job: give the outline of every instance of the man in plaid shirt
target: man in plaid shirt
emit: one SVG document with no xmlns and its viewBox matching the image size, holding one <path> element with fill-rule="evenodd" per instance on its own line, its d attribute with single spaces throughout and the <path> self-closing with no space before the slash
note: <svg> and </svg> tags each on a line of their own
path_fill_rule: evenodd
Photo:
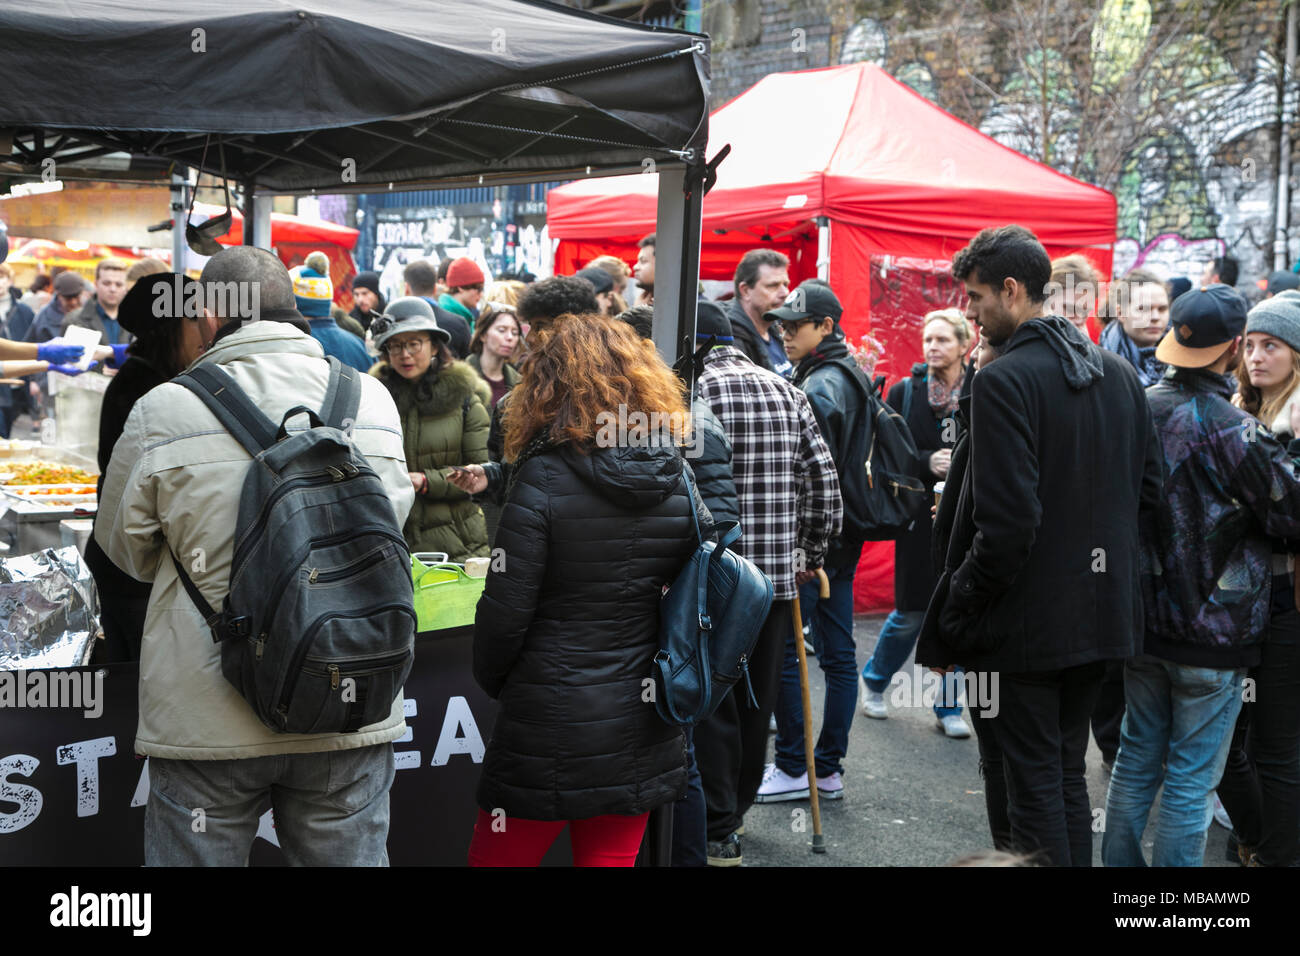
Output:
<svg viewBox="0 0 1300 956">
<path fill-rule="evenodd" d="M 748 665 L 759 707 L 752 710 L 737 691 L 727 696 L 713 716 L 696 728 L 695 743 L 708 809 L 708 855 L 710 865 L 733 866 L 742 862 L 737 830 L 755 797 L 764 769 L 769 721 L 775 707 L 786 640 L 792 638 L 791 604 L 797 585 L 815 576 L 831 541 L 841 532 L 842 504 L 837 471 L 805 394 L 780 376 L 757 366 L 732 344 L 730 327 L 706 328 L 713 311 L 701 310 L 698 336 L 715 335 L 719 344 L 708 353 L 698 389 L 721 423 L 733 447 L 733 470 L 744 535 L 735 548 L 772 578 L 775 599 Z"/>
</svg>

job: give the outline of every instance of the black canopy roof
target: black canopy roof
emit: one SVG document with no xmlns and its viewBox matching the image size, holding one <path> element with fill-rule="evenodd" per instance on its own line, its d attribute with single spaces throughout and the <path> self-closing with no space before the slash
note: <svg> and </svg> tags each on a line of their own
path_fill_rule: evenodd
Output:
<svg viewBox="0 0 1300 956">
<path fill-rule="evenodd" d="M 699 162 L 707 137 L 709 69 L 707 36 L 619 22 L 537 0 L 186 0 L 148 11 L 139 0 L 65 0 L 0 9 L 0 58 L 7 88 L 0 98 L 0 174 L 39 175 L 52 157 L 58 178 L 75 178 L 109 153 L 127 152 L 158 174 L 173 162 L 225 174 L 269 192 L 372 190 L 378 185 L 526 178 L 592 170 L 641 169 L 645 160 Z"/>
</svg>

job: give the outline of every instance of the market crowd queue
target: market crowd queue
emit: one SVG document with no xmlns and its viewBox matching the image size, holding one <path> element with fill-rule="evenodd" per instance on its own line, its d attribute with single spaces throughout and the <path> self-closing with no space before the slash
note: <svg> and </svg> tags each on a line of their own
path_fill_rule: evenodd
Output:
<svg viewBox="0 0 1300 956">
<path fill-rule="evenodd" d="M 207 631 L 201 605 L 221 606 L 236 557 L 233 537 L 249 452 L 235 437 L 200 451 L 194 439 L 223 430 L 194 392 L 167 382 L 177 371 L 219 367 L 274 424 L 300 406 L 328 412 L 340 377 L 357 386 L 352 439 L 391 503 L 393 530 L 412 551 L 441 551 L 460 563 L 500 548 L 507 560 L 490 573 L 475 628 L 475 678 L 502 708 L 484 760 L 471 863 L 536 864 L 567 823 L 577 863 L 624 866 L 634 861 L 650 809 L 672 804 L 675 865 L 739 865 L 746 810 L 756 801 L 843 797 L 843 762 L 856 701 L 851 582 L 864 541 L 876 535 L 862 461 L 880 396 L 849 353 L 835 292 L 816 279 L 790 290 L 787 259 L 773 250 L 753 250 L 739 263 L 730 306 L 700 302 L 694 393 L 689 395 L 649 342 L 646 311 L 619 312 L 628 270 L 597 261 L 574 277 L 486 285 L 474 263 L 408 264 L 404 296 L 386 302 L 358 276 L 358 315 L 328 317 L 326 276 L 311 261 L 291 274 L 268 253 L 232 248 L 211 259 L 200 282 L 258 282 L 263 321 L 236 315 L 166 316 L 137 284 L 117 308 L 138 372 L 111 383 L 96 579 L 116 596 L 111 617 L 121 645 L 141 656 L 141 715 L 136 747 L 158 766 L 145 819 L 149 863 L 245 863 L 257 822 L 248 809 L 270 793 L 285 854 L 295 863 L 385 864 L 393 740 L 404 732 L 400 695 L 369 725 L 326 729 L 325 710 L 311 732 L 290 733 L 258 717 Z M 1139 380 L 1148 356 L 1092 346 L 1076 322 L 1043 313 L 1053 267 L 1032 234 L 1013 227 L 982 232 L 953 262 L 971 304 L 924 318 L 924 362 L 888 396 L 916 452 L 904 467 L 919 489 L 949 479 L 934 537 L 923 515 L 899 544 L 898 620 L 862 674 L 867 715 L 885 716 L 878 690 L 911 653 L 938 669 L 999 673 L 999 713 L 972 712 L 988 789 L 993 844 L 1054 864 L 1088 865 L 1092 842 L 1082 754 L 1106 667 L 1143 654 L 1143 574 L 1160 553 L 1148 530 L 1169 507 L 1159 429 Z M 688 732 L 660 720 L 643 695 L 657 649 L 658 597 L 714 521 L 734 518 L 745 532 L 736 548 L 771 578 L 776 598 L 749 660 L 753 703 L 738 689 Z M 814 780 L 807 780 L 789 601 L 799 587 L 828 689 Z M 1291 739 L 1283 733 L 1244 766 L 1268 796 L 1250 821 L 1290 804 Z M 613 444 L 600 438 L 602 418 L 623 409 L 692 423 L 702 438 L 684 458 L 680 433 L 632 429 Z M 1149 780 L 1150 761 L 1121 773 L 1149 736 L 1126 718 L 1115 779 Z M 642 241 L 635 274 L 643 301 L 653 301 L 654 236 Z M 945 734 L 969 735 L 955 698 L 935 708 Z M 1223 762 L 1188 787 L 1186 807 L 1207 801 Z M 1200 291 L 1187 300 L 1177 336 L 1199 336 Z M 207 561 L 191 582 L 173 556 L 198 548 Z M 185 813 L 203 806 L 212 838 L 187 835 Z M 963 361 L 972 344 L 969 320 L 981 329 L 980 372 Z M 831 579 L 831 598 L 817 601 L 811 580 L 819 568 Z M 1110 560 L 1103 580 L 1087 569 L 1097 548 Z M 778 727 L 775 763 L 765 762 L 771 716 Z M 1285 712 L 1261 711 L 1266 729 L 1285 725 Z M 1225 760 L 1235 709 L 1221 717 Z M 1273 664 L 1281 686 L 1291 658 Z M 214 771 L 234 785 L 213 790 Z"/>
</svg>

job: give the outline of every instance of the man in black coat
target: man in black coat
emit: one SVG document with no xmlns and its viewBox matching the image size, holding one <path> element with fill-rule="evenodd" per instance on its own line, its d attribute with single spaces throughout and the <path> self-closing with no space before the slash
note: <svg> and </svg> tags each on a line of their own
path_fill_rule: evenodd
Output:
<svg viewBox="0 0 1300 956">
<path fill-rule="evenodd" d="M 1042 316 L 1051 270 L 1049 257 L 1032 233 L 1017 225 L 981 231 L 953 260 L 953 273 L 970 296 L 966 314 L 1004 354 L 973 380 L 971 410 L 971 466 L 975 535 L 966 558 L 951 575 L 939 620 L 940 636 L 948 645 L 966 647 L 961 663 L 999 678 L 990 701 L 982 701 L 1006 761 L 1013 843 L 1055 865 L 1091 866 L 1092 814 L 1083 772 L 1089 720 L 1107 659 L 1131 657 L 1140 647 L 1143 613 L 1138 563 L 1138 510 L 1158 504 L 1162 480 L 1160 448 L 1144 393 L 1128 363 L 1091 345 L 1066 319 Z"/>
</svg>

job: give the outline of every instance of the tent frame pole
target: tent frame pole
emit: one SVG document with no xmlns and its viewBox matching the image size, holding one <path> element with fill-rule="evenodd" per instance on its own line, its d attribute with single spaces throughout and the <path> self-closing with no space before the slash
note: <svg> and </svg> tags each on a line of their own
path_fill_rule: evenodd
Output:
<svg viewBox="0 0 1300 956">
<path fill-rule="evenodd" d="M 272 206 L 270 194 L 260 196 L 255 181 L 249 181 L 244 183 L 244 227 L 242 239 L 244 245 L 256 246 L 271 251 L 271 222 L 270 217 Z"/>
<path fill-rule="evenodd" d="M 659 170 L 657 208 L 655 261 L 653 338 L 660 353 L 670 364 L 694 351 L 699 275 L 703 190 L 702 181 L 703 163 L 688 167 L 672 167 Z M 687 385 L 693 388 L 693 372 L 687 371 Z"/>
</svg>

